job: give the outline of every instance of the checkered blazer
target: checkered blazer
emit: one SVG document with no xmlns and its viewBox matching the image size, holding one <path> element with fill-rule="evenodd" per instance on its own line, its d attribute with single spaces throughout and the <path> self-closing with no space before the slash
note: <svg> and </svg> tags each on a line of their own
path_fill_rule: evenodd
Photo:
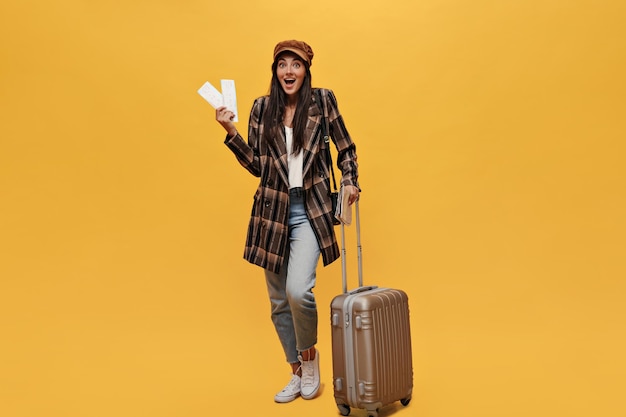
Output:
<svg viewBox="0 0 626 417">
<path fill-rule="evenodd" d="M 288 228 L 287 224 L 289 209 L 287 149 L 283 129 L 277 129 L 282 138 L 272 145 L 262 139 L 263 126 L 262 115 L 268 101 L 268 95 L 256 99 L 252 107 L 249 122 L 248 139 L 247 143 L 240 134 L 226 138 L 225 143 L 243 167 L 261 180 L 255 194 L 243 258 L 254 264 L 277 273 L 283 264 L 288 238 Z M 318 103 L 317 94 L 313 91 L 304 136 L 303 151 L 303 183 L 306 211 L 318 241 L 325 266 L 337 259 L 340 255 L 334 230 L 330 194 L 329 167 L 327 163 L 321 126 L 323 109 Z M 333 92 L 327 89 L 320 89 L 327 108 L 330 135 L 337 149 L 337 165 L 341 173 L 341 184 L 358 186 L 358 171 L 356 148 L 346 129 Z"/>
</svg>

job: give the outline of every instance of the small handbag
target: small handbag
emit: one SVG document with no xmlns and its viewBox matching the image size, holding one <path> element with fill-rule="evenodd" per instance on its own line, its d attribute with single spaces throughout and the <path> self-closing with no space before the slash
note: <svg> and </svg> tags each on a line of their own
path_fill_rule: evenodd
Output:
<svg viewBox="0 0 626 417">
<path fill-rule="evenodd" d="M 328 133 L 329 129 L 327 115 L 326 103 L 323 99 L 320 88 L 317 91 L 319 102 L 322 103 L 323 112 L 322 117 L 322 129 L 323 139 L 325 144 L 327 164 L 330 167 L 333 184 L 333 188 L 330 192 L 330 198 L 332 205 L 332 210 L 333 224 L 338 225 L 341 223 L 335 215 L 337 212 L 338 194 L 334 172 L 332 156 L 330 150 L 330 138 Z"/>
</svg>

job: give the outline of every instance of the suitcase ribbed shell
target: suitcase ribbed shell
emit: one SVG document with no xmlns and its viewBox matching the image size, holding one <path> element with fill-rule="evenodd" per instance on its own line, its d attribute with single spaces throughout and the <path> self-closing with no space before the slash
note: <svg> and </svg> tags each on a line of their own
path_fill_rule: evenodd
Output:
<svg viewBox="0 0 626 417">
<path fill-rule="evenodd" d="M 390 288 L 365 287 L 335 297 L 331 304 L 332 343 L 333 353 L 333 376 L 335 400 L 338 406 L 366 409 L 373 416 L 380 407 L 400 400 L 407 404 L 411 397 L 413 384 L 412 358 L 408 298 L 404 291 Z"/>
</svg>

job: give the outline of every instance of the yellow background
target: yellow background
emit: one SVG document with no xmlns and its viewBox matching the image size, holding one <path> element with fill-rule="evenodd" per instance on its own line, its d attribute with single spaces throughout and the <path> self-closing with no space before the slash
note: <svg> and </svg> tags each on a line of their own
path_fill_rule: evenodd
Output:
<svg viewBox="0 0 626 417">
<path fill-rule="evenodd" d="M 391 405 L 381 415 L 434 417 L 495 416 L 625 416 L 626 289 L 625 102 L 626 5 L 622 0 L 452 0 L 356 1 L 319 0 L 314 2 L 161 0 L 78 1 L 7 0 L 0 7 L 0 415 L 4 417 L 207 416 L 211 415 L 338 416 L 332 394 L 328 307 L 333 296 L 341 291 L 339 262 L 318 272 L 323 393 L 317 400 L 275 405 L 271 397 L 290 378 L 271 324 L 261 270 L 242 261 L 243 242 L 256 180 L 240 167 L 223 143 L 224 132 L 214 120 L 214 110 L 195 92 L 205 81 L 236 80 L 241 130 L 245 132 L 252 99 L 268 92 L 272 48 L 280 39 L 305 39 L 315 50 L 313 84 L 334 89 L 361 162 L 363 257 L 366 283 L 404 288 L 410 296 L 415 379 L 414 398 L 409 406 Z M 355 262 L 349 259 L 351 287 L 356 283 Z M 351 227 L 348 246 L 355 244 Z"/>
</svg>

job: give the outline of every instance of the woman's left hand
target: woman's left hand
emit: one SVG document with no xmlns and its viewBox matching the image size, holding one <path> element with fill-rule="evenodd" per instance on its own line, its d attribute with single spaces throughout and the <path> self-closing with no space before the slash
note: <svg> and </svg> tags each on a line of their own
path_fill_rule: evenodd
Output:
<svg viewBox="0 0 626 417">
<path fill-rule="evenodd" d="M 358 188 L 354 186 L 350 185 L 345 185 L 344 188 L 348 194 L 348 204 L 351 205 L 357 200 L 359 199 L 360 192 Z"/>
</svg>

